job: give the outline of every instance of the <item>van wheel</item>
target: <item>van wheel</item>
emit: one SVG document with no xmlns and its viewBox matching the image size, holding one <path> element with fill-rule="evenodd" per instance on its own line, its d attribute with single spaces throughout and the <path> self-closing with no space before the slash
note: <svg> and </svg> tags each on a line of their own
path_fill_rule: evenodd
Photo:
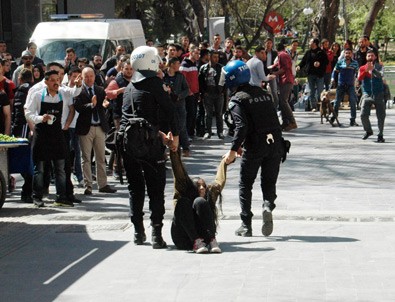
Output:
<svg viewBox="0 0 395 302">
<path fill-rule="evenodd" d="M 6 189 L 6 184 L 5 179 L 1 171 L 0 172 L 0 209 L 1 209 L 5 201 L 6 193 L 7 187 Z"/>
</svg>

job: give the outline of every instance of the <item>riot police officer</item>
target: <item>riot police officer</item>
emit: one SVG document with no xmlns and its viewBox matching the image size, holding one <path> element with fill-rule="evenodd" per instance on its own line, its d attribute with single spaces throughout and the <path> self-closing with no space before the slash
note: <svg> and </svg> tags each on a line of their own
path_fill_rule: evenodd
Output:
<svg viewBox="0 0 395 302">
<path fill-rule="evenodd" d="M 271 94 L 259 87 L 251 86 L 249 82 L 250 78 L 250 71 L 247 65 L 241 61 L 232 61 L 223 68 L 225 75 L 225 83 L 233 92 L 228 106 L 235 124 L 235 133 L 232 142 L 230 151 L 224 155 L 227 164 L 233 163 L 237 156 L 238 151 L 242 146 L 243 150 L 241 162 L 239 189 L 239 197 L 241 209 L 240 215 L 242 222 L 241 227 L 236 230 L 235 235 L 248 237 L 252 236 L 251 222 L 253 215 L 251 209 L 252 187 L 260 167 L 261 170 L 261 185 L 263 196 L 263 218 L 262 235 L 269 236 L 273 230 L 272 212 L 275 207 L 276 191 L 276 184 L 284 148 L 281 128 Z"/>
<path fill-rule="evenodd" d="M 168 94 L 164 89 L 162 79 L 158 77 L 159 65 L 161 59 L 158 55 L 155 47 L 142 46 L 137 48 L 132 52 L 130 61 L 134 72 L 131 81 L 125 90 L 123 100 L 122 115 L 120 125 L 120 129 L 117 139 L 119 142 L 124 134 L 129 117 L 137 117 L 146 119 L 155 129 L 159 131 L 159 123 L 163 123 L 163 116 L 167 118 L 168 125 L 173 135 L 171 150 L 177 150 L 178 146 L 178 122 L 176 118 L 174 106 Z M 128 183 L 131 220 L 134 226 L 134 244 L 141 245 L 145 242 L 146 238 L 143 220 L 143 210 L 145 195 L 145 187 L 147 187 L 147 192 L 149 199 L 149 207 L 151 211 L 152 241 L 152 245 L 154 249 L 166 248 L 167 246 L 162 237 L 163 218 L 165 211 L 164 202 L 164 192 L 166 181 L 166 173 L 164 156 L 165 146 L 163 146 L 162 152 L 158 152 L 158 156 L 148 156 L 145 160 L 137 159 L 125 153 L 122 154 L 124 161 L 124 166 Z"/>
</svg>

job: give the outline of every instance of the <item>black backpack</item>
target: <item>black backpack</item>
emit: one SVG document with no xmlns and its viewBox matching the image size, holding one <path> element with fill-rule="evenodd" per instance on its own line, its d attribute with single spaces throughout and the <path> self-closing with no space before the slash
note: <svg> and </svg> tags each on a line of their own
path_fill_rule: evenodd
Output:
<svg viewBox="0 0 395 302">
<path fill-rule="evenodd" d="M 123 150 L 124 154 L 132 158 L 139 160 L 158 160 L 163 159 L 164 152 L 163 145 L 161 139 L 159 135 L 159 131 L 146 120 L 143 118 L 129 118 L 125 128 L 123 139 Z"/>
</svg>

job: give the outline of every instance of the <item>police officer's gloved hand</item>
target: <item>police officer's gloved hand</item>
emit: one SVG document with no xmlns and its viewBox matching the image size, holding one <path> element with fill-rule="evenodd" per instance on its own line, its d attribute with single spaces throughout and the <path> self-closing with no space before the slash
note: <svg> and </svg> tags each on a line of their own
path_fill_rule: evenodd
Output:
<svg viewBox="0 0 395 302">
<path fill-rule="evenodd" d="M 284 163 L 287 157 L 287 153 L 289 153 L 291 145 L 291 142 L 287 140 L 284 140 L 284 138 L 282 138 L 283 148 L 283 152 L 281 162 Z"/>
</svg>

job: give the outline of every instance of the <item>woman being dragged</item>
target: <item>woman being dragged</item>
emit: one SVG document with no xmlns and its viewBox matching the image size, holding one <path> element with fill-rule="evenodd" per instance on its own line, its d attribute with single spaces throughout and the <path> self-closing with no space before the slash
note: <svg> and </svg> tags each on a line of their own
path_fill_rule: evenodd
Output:
<svg viewBox="0 0 395 302">
<path fill-rule="evenodd" d="M 171 235 L 174 243 L 178 249 L 187 250 L 192 250 L 196 253 L 222 253 L 215 236 L 218 221 L 217 218 L 217 210 L 216 203 L 218 199 L 221 206 L 222 200 L 221 192 L 225 186 L 227 165 L 224 160 L 220 161 L 215 180 L 212 184 L 207 186 L 205 181 L 201 178 L 196 178 L 192 180 L 188 175 L 186 170 L 181 160 L 180 151 L 174 152 L 170 150 L 170 156 L 173 170 L 175 187 L 174 200 L 175 204 L 174 215 L 171 228 Z"/>
</svg>

